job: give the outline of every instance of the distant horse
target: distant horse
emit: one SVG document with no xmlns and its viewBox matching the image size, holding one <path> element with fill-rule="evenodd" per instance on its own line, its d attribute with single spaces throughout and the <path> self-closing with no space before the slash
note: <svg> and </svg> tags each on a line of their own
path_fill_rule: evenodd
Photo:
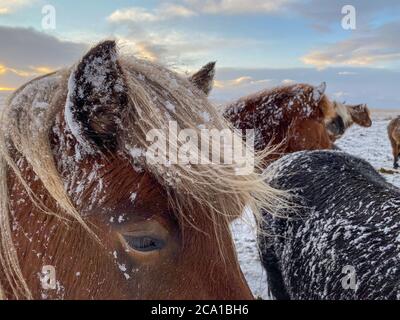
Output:
<svg viewBox="0 0 400 320">
<path fill-rule="evenodd" d="M 345 129 L 343 133 L 331 134 L 332 141 L 335 141 L 343 136 L 344 132 L 353 125 L 356 124 L 362 127 L 366 127 L 367 128 L 372 126 L 372 122 L 371 115 L 369 108 L 365 104 L 355 105 L 348 105 L 334 101 L 336 102 L 333 102 L 336 113 L 341 117 L 344 124 Z"/>
<path fill-rule="evenodd" d="M 367 128 L 372 126 L 371 112 L 366 104 L 362 104 L 358 105 L 346 105 L 347 108 L 351 116 L 353 122 L 358 125 L 362 127 L 367 127 Z"/>
<path fill-rule="evenodd" d="M 316 87 L 306 84 L 298 84 L 266 90 L 240 99 L 228 105 L 225 110 L 224 115 L 237 129 L 255 129 L 255 147 L 259 152 L 270 146 L 278 145 L 279 147 L 269 160 L 274 160 L 284 154 L 304 150 L 330 149 L 334 146 L 329 136 L 344 134 L 344 125 L 341 117 L 337 114 L 333 104 L 325 95 L 326 83 L 320 85 Z"/>
<path fill-rule="evenodd" d="M 275 299 L 400 299 L 400 190 L 387 182 L 365 161 L 339 151 L 311 151 L 288 155 L 272 164 L 266 171 L 271 175 L 270 181 L 272 185 L 283 190 L 291 190 L 296 211 L 287 212 L 287 217 L 276 218 L 265 211 L 265 223 L 259 238 L 262 262 L 267 272 L 269 288 Z"/>
<path fill-rule="evenodd" d="M 398 116 L 398 117 L 390 121 L 389 125 L 388 126 L 388 133 L 389 137 L 392 147 L 392 151 L 394 159 L 394 168 L 398 170 L 399 166 L 398 161 L 400 153 L 400 116 Z"/>
<path fill-rule="evenodd" d="M 193 82 L 152 63 L 119 55 L 114 41 L 106 41 L 91 49 L 74 67 L 38 78 L 21 87 L 10 99 L 3 115 L 2 123 L 0 169 L 0 298 L 9 299 L 251 299 L 252 295 L 239 267 L 228 223 L 240 215 L 245 206 L 252 206 L 256 212 L 275 197 L 274 190 L 261 181 L 256 174 L 237 176 L 232 165 L 161 164 L 150 161 L 145 155 L 152 143 L 145 138 L 151 129 L 167 129 L 170 122 L 175 121 L 180 128 L 188 128 L 198 134 L 201 127 L 228 131 L 229 125 L 210 103 L 202 89 L 208 88 L 212 77 L 208 67 L 192 77 Z M 190 147 L 200 152 L 199 145 L 192 143 Z M 169 141 L 172 148 L 179 146 Z"/>
</svg>

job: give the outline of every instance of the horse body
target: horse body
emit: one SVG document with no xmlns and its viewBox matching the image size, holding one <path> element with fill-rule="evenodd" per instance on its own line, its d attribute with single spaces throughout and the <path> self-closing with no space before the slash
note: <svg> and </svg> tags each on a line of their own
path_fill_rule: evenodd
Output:
<svg viewBox="0 0 400 320">
<path fill-rule="evenodd" d="M 270 146 L 275 145 L 279 146 L 275 155 L 267 160 L 274 160 L 284 154 L 303 150 L 330 149 L 333 145 L 330 138 L 330 130 L 339 135 L 344 130 L 341 118 L 337 116 L 332 104 L 325 95 L 325 83 L 317 87 L 305 84 L 299 84 L 266 90 L 254 95 L 243 98 L 227 106 L 224 115 L 238 129 L 255 129 L 255 147 L 259 152 Z"/>
<path fill-rule="evenodd" d="M 294 196 L 293 200 L 299 207 L 285 218 L 274 217 L 265 212 L 266 221 L 259 239 L 262 261 L 267 271 L 269 287 L 273 295 L 279 299 L 400 299 L 400 237 L 400 191 L 386 181 L 365 161 L 343 153 L 334 151 L 316 151 L 312 152 L 301 152 L 286 156 L 270 166 L 267 171 L 272 175 L 271 182 L 273 186 L 286 190 L 292 190 Z"/>
<path fill-rule="evenodd" d="M 246 299 L 253 298 L 239 267 L 228 223 L 240 215 L 245 205 L 253 205 L 255 212 L 273 198 L 274 191 L 259 180 L 256 174 L 236 176 L 233 166 L 191 166 L 178 164 L 171 166 L 149 163 L 144 155 L 151 142 L 146 140 L 147 130 L 167 128 L 169 121 L 176 121 L 180 127 L 199 131 L 199 126 L 226 130 L 229 126 L 208 101 L 206 95 L 213 74 L 208 67 L 190 81 L 159 66 L 140 60 L 119 56 L 114 42 L 106 41 L 93 48 L 72 68 L 36 79 L 19 89 L 11 98 L 5 111 L 1 137 L 0 182 L 0 298 L 23 299 Z M 56 271 L 54 288 L 45 288 L 40 279 L 42 268 L 51 265 Z M 205 123 L 203 113 L 209 114 L 210 121 Z"/>
<path fill-rule="evenodd" d="M 388 126 L 388 133 L 389 139 L 391 143 L 392 148 L 392 152 L 394 160 L 394 168 L 397 169 L 399 168 L 398 161 L 398 160 L 400 153 L 400 117 L 398 117 L 390 121 L 390 122 Z"/>
</svg>

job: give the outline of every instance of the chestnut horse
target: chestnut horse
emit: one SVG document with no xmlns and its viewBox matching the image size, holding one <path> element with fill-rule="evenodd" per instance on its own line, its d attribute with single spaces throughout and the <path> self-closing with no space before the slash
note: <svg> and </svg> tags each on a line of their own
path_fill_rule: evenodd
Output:
<svg viewBox="0 0 400 320">
<path fill-rule="evenodd" d="M 368 128 L 372 126 L 371 112 L 366 104 L 361 104 L 357 105 L 346 105 L 347 108 L 351 116 L 352 120 L 352 122 L 362 127 L 364 127 Z"/>
<path fill-rule="evenodd" d="M 330 138 L 331 134 L 337 135 L 344 133 L 344 125 L 342 119 L 337 115 L 332 102 L 325 96 L 326 83 L 316 87 L 306 84 L 298 84 L 270 89 L 242 98 L 227 106 L 224 115 L 238 129 L 255 129 L 255 147 L 258 152 L 272 145 L 277 146 L 276 154 L 270 154 L 269 160 L 274 160 L 284 154 L 304 150 L 331 149 L 333 144 Z"/>
<path fill-rule="evenodd" d="M 392 148 L 392 152 L 394 160 L 393 165 L 395 169 L 399 169 L 398 161 L 400 153 L 400 116 L 399 116 L 392 120 L 391 120 L 388 126 L 388 133 L 389 139 L 391 143 Z"/>
<path fill-rule="evenodd" d="M 0 299 L 251 299 L 252 295 L 240 269 L 228 223 L 240 215 L 245 206 L 251 206 L 256 213 L 277 197 L 275 191 L 260 180 L 256 173 L 237 176 L 232 165 L 170 165 L 154 164 L 144 156 L 150 145 L 145 136 L 152 129 L 166 129 L 170 121 L 176 121 L 180 128 L 188 128 L 200 134 L 199 126 L 228 131 L 229 125 L 210 103 L 202 89 L 209 88 L 210 75 L 206 68 L 190 79 L 186 79 L 158 65 L 119 54 L 114 41 L 106 41 L 91 49 L 74 67 L 38 78 L 23 86 L 9 99 L 2 121 L 0 169 L 0 220 Z"/>
</svg>

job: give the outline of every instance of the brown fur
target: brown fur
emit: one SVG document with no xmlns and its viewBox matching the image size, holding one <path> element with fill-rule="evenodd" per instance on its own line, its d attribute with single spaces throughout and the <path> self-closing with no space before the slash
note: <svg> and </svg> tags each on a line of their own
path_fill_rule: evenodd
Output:
<svg viewBox="0 0 400 320">
<path fill-rule="evenodd" d="M 342 137 L 347 130 L 355 124 L 367 128 L 372 126 L 372 121 L 369 108 L 365 104 L 355 105 L 346 105 L 340 102 L 334 101 L 333 103 L 334 109 L 337 115 L 343 120 L 344 126 L 344 130 L 336 134 L 331 133 L 330 136 L 331 140 L 334 142 Z"/>
<path fill-rule="evenodd" d="M 360 126 L 365 127 L 371 127 L 372 123 L 372 121 L 370 111 L 367 105 L 363 104 L 361 105 L 346 105 L 352 118 L 353 122 Z"/>
<path fill-rule="evenodd" d="M 256 149 L 260 151 L 272 145 L 280 146 L 276 149 L 276 153 L 268 158 L 268 160 L 274 160 L 285 154 L 302 150 L 330 149 L 333 145 L 330 139 L 326 124 L 333 120 L 337 115 L 330 100 L 323 94 L 315 101 L 314 93 L 316 88 L 310 85 L 304 84 L 298 84 L 294 85 L 279 87 L 261 92 L 241 99 L 227 106 L 224 114 L 227 119 L 232 122 L 235 128 L 240 129 L 256 129 L 256 139 L 255 143 Z"/>
<path fill-rule="evenodd" d="M 217 242 L 211 224 L 201 220 L 196 222 L 196 226 L 201 232 L 188 225 L 185 230 L 185 241 L 178 235 L 179 223 L 171 215 L 174 209 L 169 206 L 166 192 L 147 174 L 134 174 L 126 159 L 121 155 L 109 160 L 93 159 L 84 162 L 79 175 L 84 176 L 86 170 L 94 165 L 102 167 L 100 174 L 103 178 L 105 202 L 88 210 L 85 205 L 90 197 L 90 191 L 99 186 L 95 184 L 87 191 L 78 210 L 89 216 L 87 222 L 94 228 L 102 246 L 98 245 L 78 223 L 68 225 L 59 221 L 56 217 L 44 215 L 28 200 L 21 205 L 21 199 L 28 199 L 27 193 L 14 177 L 10 176 L 11 199 L 10 203 L 14 214 L 11 223 L 19 226 L 13 236 L 17 248 L 22 261 L 22 271 L 26 278 L 33 294 L 34 299 L 222 299 L 250 299 L 252 296 L 238 265 L 234 252 L 234 246 L 227 230 L 228 226 L 221 220 L 222 241 L 228 254 L 223 262 L 218 249 Z M 118 232 L 134 228 L 149 219 L 156 219 L 167 231 L 171 247 L 159 257 L 133 256 L 126 250 L 117 236 Z M 45 264 L 55 266 L 59 287 L 55 290 L 46 291 L 42 289 L 38 280 L 38 273 Z M 20 165 L 32 187 L 48 208 L 56 209 L 56 205 L 39 183 L 33 180 L 34 175 L 25 161 L 21 160 Z M 123 265 L 129 270 L 136 270 L 129 282 L 117 265 Z M 135 205 L 129 199 L 130 194 L 136 191 L 140 188 Z M 135 212 L 135 215 L 126 215 L 122 224 L 117 219 L 128 212 Z M 110 196 L 109 190 L 121 191 Z M 68 176 L 66 168 L 61 172 Z M 192 208 L 200 212 L 201 208 Z M 112 217 L 115 223 L 109 223 Z M 108 208 L 113 208 L 111 215 Z M 77 184 L 70 187 L 77 188 Z M 187 274 L 183 281 L 182 276 Z M 207 257 L 202 253 L 207 252 Z"/>
<path fill-rule="evenodd" d="M 394 160 L 394 168 L 397 169 L 399 168 L 398 161 L 400 153 L 400 116 L 390 121 L 390 122 L 388 126 L 388 133 L 392 148 L 392 152 Z"/>
</svg>

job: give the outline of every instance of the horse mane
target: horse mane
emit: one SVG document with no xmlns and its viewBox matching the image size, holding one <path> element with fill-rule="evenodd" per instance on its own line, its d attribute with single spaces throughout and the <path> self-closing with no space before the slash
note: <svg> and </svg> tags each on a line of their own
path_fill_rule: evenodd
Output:
<svg viewBox="0 0 400 320">
<path fill-rule="evenodd" d="M 352 116 L 345 104 L 336 101 L 333 102 L 334 108 L 339 116 L 341 117 L 344 123 L 346 130 L 354 124 L 354 119 L 353 121 Z"/>
<path fill-rule="evenodd" d="M 123 131 L 119 137 L 118 150 L 130 155 L 133 165 L 132 170 L 138 166 L 150 172 L 165 189 L 172 207 L 176 209 L 177 218 L 182 224 L 193 223 L 190 214 L 194 208 L 200 208 L 213 224 L 218 239 L 221 224 L 226 224 L 242 214 L 245 205 L 252 209 L 257 221 L 262 221 L 259 212 L 264 209 L 274 213 L 285 204 L 285 194 L 267 185 L 258 173 L 260 163 L 266 155 L 256 155 L 246 146 L 246 157 L 255 157 L 255 172 L 247 175 L 236 175 L 235 165 L 190 165 L 176 164 L 170 166 L 149 164 L 146 160 L 142 151 L 147 149 L 151 144 L 144 139 L 150 129 L 166 129 L 170 121 L 176 121 L 180 128 L 191 129 L 200 134 L 200 127 L 222 129 L 231 129 L 230 125 L 208 100 L 203 92 L 195 88 L 190 81 L 156 64 L 126 56 L 119 56 L 118 60 L 122 69 L 127 88 L 130 106 L 123 118 Z M 10 226 L 10 187 L 7 182 L 8 175 L 13 174 L 25 188 L 33 204 L 44 214 L 56 215 L 59 219 L 78 222 L 96 239 L 95 233 L 79 213 L 65 187 L 57 167 L 49 137 L 57 115 L 65 108 L 69 77 L 74 68 L 69 68 L 35 79 L 18 89 L 9 99 L 2 112 L 1 120 L 0 147 L 0 258 L 1 269 L 0 273 L 16 298 L 32 298 L 32 294 L 21 270 Z M 30 187 L 17 163 L 22 158 L 26 161 L 40 181 L 48 194 L 57 204 L 57 210 L 46 207 Z M 4 283 L 0 283 L 0 299 L 5 298 Z M 172 110 L 166 101 L 170 101 L 176 106 L 176 110 Z M 199 149 L 199 145 L 190 147 Z"/>
<path fill-rule="evenodd" d="M 269 99 L 273 100 L 278 98 L 282 101 L 289 102 L 293 96 L 299 95 L 305 93 L 308 97 L 312 98 L 314 86 L 304 83 L 296 83 L 298 84 L 285 85 L 264 89 L 260 91 L 241 98 L 240 99 L 227 104 L 224 111 L 225 115 L 229 116 L 238 112 L 240 108 L 246 105 L 253 105 L 251 104 L 259 105 L 263 102 L 268 102 L 265 100 Z M 327 121 L 335 116 L 335 114 L 332 103 L 325 94 L 323 94 L 318 105 L 320 107 L 312 112 L 319 114 L 322 112 L 324 119 Z"/>
</svg>

